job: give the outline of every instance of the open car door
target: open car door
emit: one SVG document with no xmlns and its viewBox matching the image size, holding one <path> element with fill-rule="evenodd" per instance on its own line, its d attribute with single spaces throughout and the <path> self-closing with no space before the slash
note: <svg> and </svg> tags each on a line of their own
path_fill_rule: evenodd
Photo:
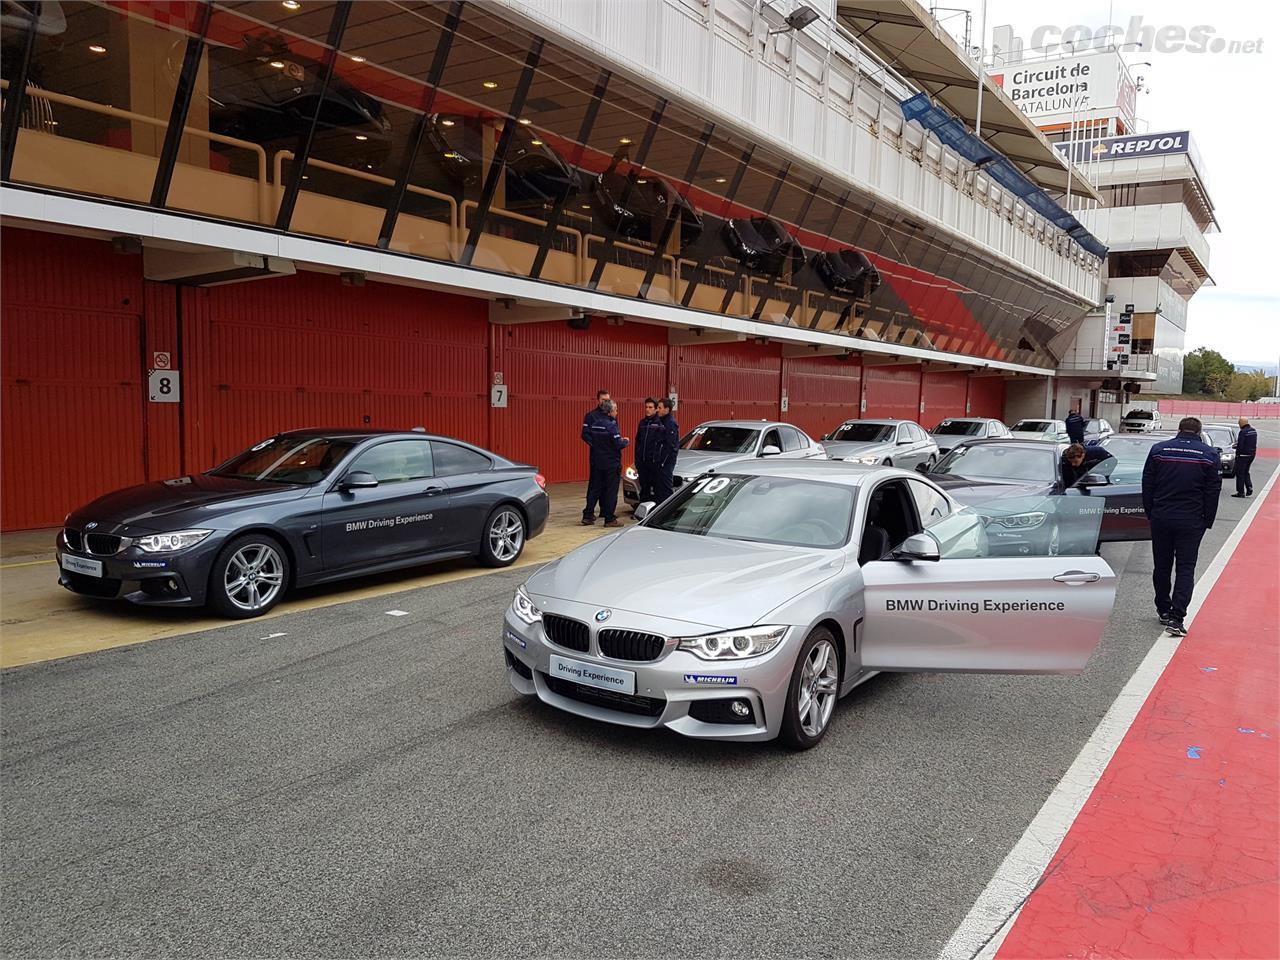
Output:
<svg viewBox="0 0 1280 960">
<path fill-rule="evenodd" d="M 1101 639 L 1115 602 L 1115 574 L 1100 556 L 1081 550 L 1079 555 L 990 556 L 980 526 L 991 522 L 966 511 L 915 535 L 883 558 L 863 564 L 865 609 L 860 639 L 862 667 L 869 670 L 1016 673 L 1081 673 Z M 1082 521 L 1092 524 L 1092 533 L 1071 540 L 1094 544 L 1099 516 L 1096 512 Z M 967 536 L 950 536 L 947 528 L 967 526 Z"/>
</svg>

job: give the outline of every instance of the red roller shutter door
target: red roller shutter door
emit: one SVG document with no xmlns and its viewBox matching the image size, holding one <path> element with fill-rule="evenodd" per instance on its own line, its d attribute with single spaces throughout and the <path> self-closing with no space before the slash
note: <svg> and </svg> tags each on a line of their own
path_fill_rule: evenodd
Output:
<svg viewBox="0 0 1280 960">
<path fill-rule="evenodd" d="M 865 388 L 866 409 L 863 416 L 869 419 L 890 418 L 912 420 L 918 420 L 921 383 L 921 369 L 914 366 L 873 366 L 864 368 L 863 377 Z"/>
<path fill-rule="evenodd" d="M 109 491 L 145 481 L 142 333 L 143 287 L 140 258 L 116 255 L 108 243 L 6 228 L 2 245 L 3 307 L 0 311 L 0 353 L 3 357 L 2 456 L 2 517 L 5 530 L 59 525 L 67 512 Z"/>
<path fill-rule="evenodd" d="M 673 383 L 677 387 L 679 406 L 677 417 L 683 433 L 704 421 L 716 419 L 777 419 L 779 412 L 781 357 L 777 346 L 748 342 L 730 342 L 715 344 L 672 347 Z"/>
<path fill-rule="evenodd" d="M 300 272 L 296 276 L 211 288 L 206 291 L 209 329 L 206 370 L 208 387 L 207 461 L 188 465 L 203 470 L 253 443 L 279 431 L 308 427 L 406 429 L 416 425 L 483 445 L 488 443 L 488 322 L 486 301 L 385 284 L 345 287 L 333 276 Z"/>
<path fill-rule="evenodd" d="M 588 331 L 575 331 L 563 323 L 535 323 L 496 328 L 495 370 L 500 370 L 510 391 L 508 408 L 495 410 L 494 449 L 506 457 L 535 464 L 551 482 L 580 481 L 588 478 L 588 452 L 580 437 L 583 414 L 593 407 L 597 390 L 608 389 L 619 404 L 619 430 L 634 442 L 636 425 L 643 415 L 643 400 L 648 396 L 661 396 L 666 386 L 667 338 L 666 329 L 634 323 L 615 328 L 596 321 Z M 624 463 L 631 463 L 630 450 L 624 452 Z"/>
<path fill-rule="evenodd" d="M 949 417 L 965 417 L 969 376 L 963 372 L 930 372 L 926 371 L 923 376 L 923 400 L 925 408 L 918 418 L 921 425 L 928 429 L 932 429 L 942 420 Z"/>
<path fill-rule="evenodd" d="M 846 419 L 859 417 L 862 369 L 858 362 L 832 357 L 785 359 L 786 385 L 788 411 L 781 418 L 799 427 L 815 439 L 819 439 Z"/>
<path fill-rule="evenodd" d="M 969 416 L 1003 419 L 1005 398 L 1005 382 L 1002 378 L 989 376 L 971 376 L 969 383 Z"/>
</svg>

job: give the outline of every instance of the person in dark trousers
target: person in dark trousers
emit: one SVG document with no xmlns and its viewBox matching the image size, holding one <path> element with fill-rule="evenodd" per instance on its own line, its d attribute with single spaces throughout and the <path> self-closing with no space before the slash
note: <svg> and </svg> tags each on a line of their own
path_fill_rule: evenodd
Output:
<svg viewBox="0 0 1280 960">
<path fill-rule="evenodd" d="M 1235 468 L 1235 478 L 1236 492 L 1233 497 L 1247 497 L 1253 495 L 1253 485 L 1249 470 L 1256 456 L 1257 446 L 1257 430 L 1250 425 L 1250 421 L 1244 417 L 1239 417 L 1238 424 L 1240 428 L 1235 446 L 1236 453 Z"/>
<path fill-rule="evenodd" d="M 679 426 L 673 415 L 673 405 L 669 398 L 663 397 L 658 400 L 658 408 L 659 422 L 662 426 L 660 456 L 657 462 L 655 481 L 655 501 L 660 503 L 672 495 L 674 487 L 674 474 L 680 441 Z"/>
<path fill-rule="evenodd" d="M 1184 620 L 1192 595 L 1198 550 L 1205 531 L 1211 528 L 1215 519 L 1221 487 L 1221 461 L 1215 450 L 1200 440 L 1202 422 L 1192 416 L 1180 420 L 1177 437 L 1152 444 L 1143 470 L 1142 489 L 1144 508 L 1151 527 L 1154 563 L 1153 582 L 1157 612 L 1168 633 L 1174 636 L 1185 636 Z M 1170 581 L 1176 563 L 1176 571 L 1171 592 Z"/>
<path fill-rule="evenodd" d="M 1083 445 L 1085 440 L 1086 422 L 1078 410 L 1072 409 L 1066 418 L 1065 423 L 1066 430 L 1068 437 L 1072 444 L 1076 444 Z"/>
<path fill-rule="evenodd" d="M 1097 465 L 1115 458 L 1103 448 L 1095 445 L 1087 447 L 1078 442 L 1070 445 L 1063 453 L 1060 459 L 1059 470 L 1062 484 L 1064 489 L 1070 488 L 1094 470 Z"/>
<path fill-rule="evenodd" d="M 601 407 L 589 414 L 583 428 L 583 438 L 590 446 L 590 471 L 586 503 L 582 520 L 582 525 L 593 525 L 595 521 L 595 510 L 598 503 L 606 527 L 622 526 L 616 517 L 616 509 L 621 469 L 621 452 L 629 443 L 629 439 L 621 436 L 616 419 L 617 403 L 607 399 Z"/>
<path fill-rule="evenodd" d="M 637 426 L 635 441 L 635 468 L 638 476 L 639 502 L 654 501 L 655 480 L 661 453 L 663 428 L 657 413 L 657 401 L 651 397 L 645 400 L 644 405 L 645 415 Z"/>
</svg>

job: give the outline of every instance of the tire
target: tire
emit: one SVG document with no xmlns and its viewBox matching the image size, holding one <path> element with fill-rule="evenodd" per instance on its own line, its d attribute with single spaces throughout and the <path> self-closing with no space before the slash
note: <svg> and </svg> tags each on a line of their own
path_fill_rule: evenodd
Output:
<svg viewBox="0 0 1280 960">
<path fill-rule="evenodd" d="M 785 712 L 780 734 L 785 746 L 795 750 L 808 750 L 820 743 L 830 726 L 839 692 L 840 675 L 839 656 L 834 635 L 826 627 L 817 627 L 806 639 L 800 649 L 788 688 Z M 816 660 L 822 664 L 816 678 L 811 671 Z M 822 692 L 815 692 L 818 682 L 825 688 Z M 824 647 L 826 651 L 825 658 L 820 652 Z"/>
<path fill-rule="evenodd" d="M 263 615 L 276 606 L 289 589 L 291 569 L 287 552 L 279 541 L 267 534 L 249 534 L 234 539 L 224 547 L 215 560 L 210 575 L 207 603 L 222 616 L 234 619 L 245 619 Z"/>
<path fill-rule="evenodd" d="M 492 511 L 484 523 L 478 560 L 484 565 L 491 567 L 506 567 L 515 562 L 522 553 L 527 537 L 527 529 L 524 517 L 518 508 L 510 504 L 503 504 Z"/>
</svg>

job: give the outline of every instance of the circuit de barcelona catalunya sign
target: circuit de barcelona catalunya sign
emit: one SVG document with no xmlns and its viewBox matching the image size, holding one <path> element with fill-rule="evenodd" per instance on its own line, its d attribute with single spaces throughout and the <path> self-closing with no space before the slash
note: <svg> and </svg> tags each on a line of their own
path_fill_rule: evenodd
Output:
<svg viewBox="0 0 1280 960">
<path fill-rule="evenodd" d="M 1057 149 L 1065 155 L 1070 148 L 1071 161 L 1082 164 L 1091 160 L 1106 160 L 1137 156 L 1151 156 L 1182 153 L 1187 153 L 1189 149 L 1189 131 L 1184 131 L 1105 138 L 1093 141 L 1078 141 L 1056 144 Z"/>
</svg>

